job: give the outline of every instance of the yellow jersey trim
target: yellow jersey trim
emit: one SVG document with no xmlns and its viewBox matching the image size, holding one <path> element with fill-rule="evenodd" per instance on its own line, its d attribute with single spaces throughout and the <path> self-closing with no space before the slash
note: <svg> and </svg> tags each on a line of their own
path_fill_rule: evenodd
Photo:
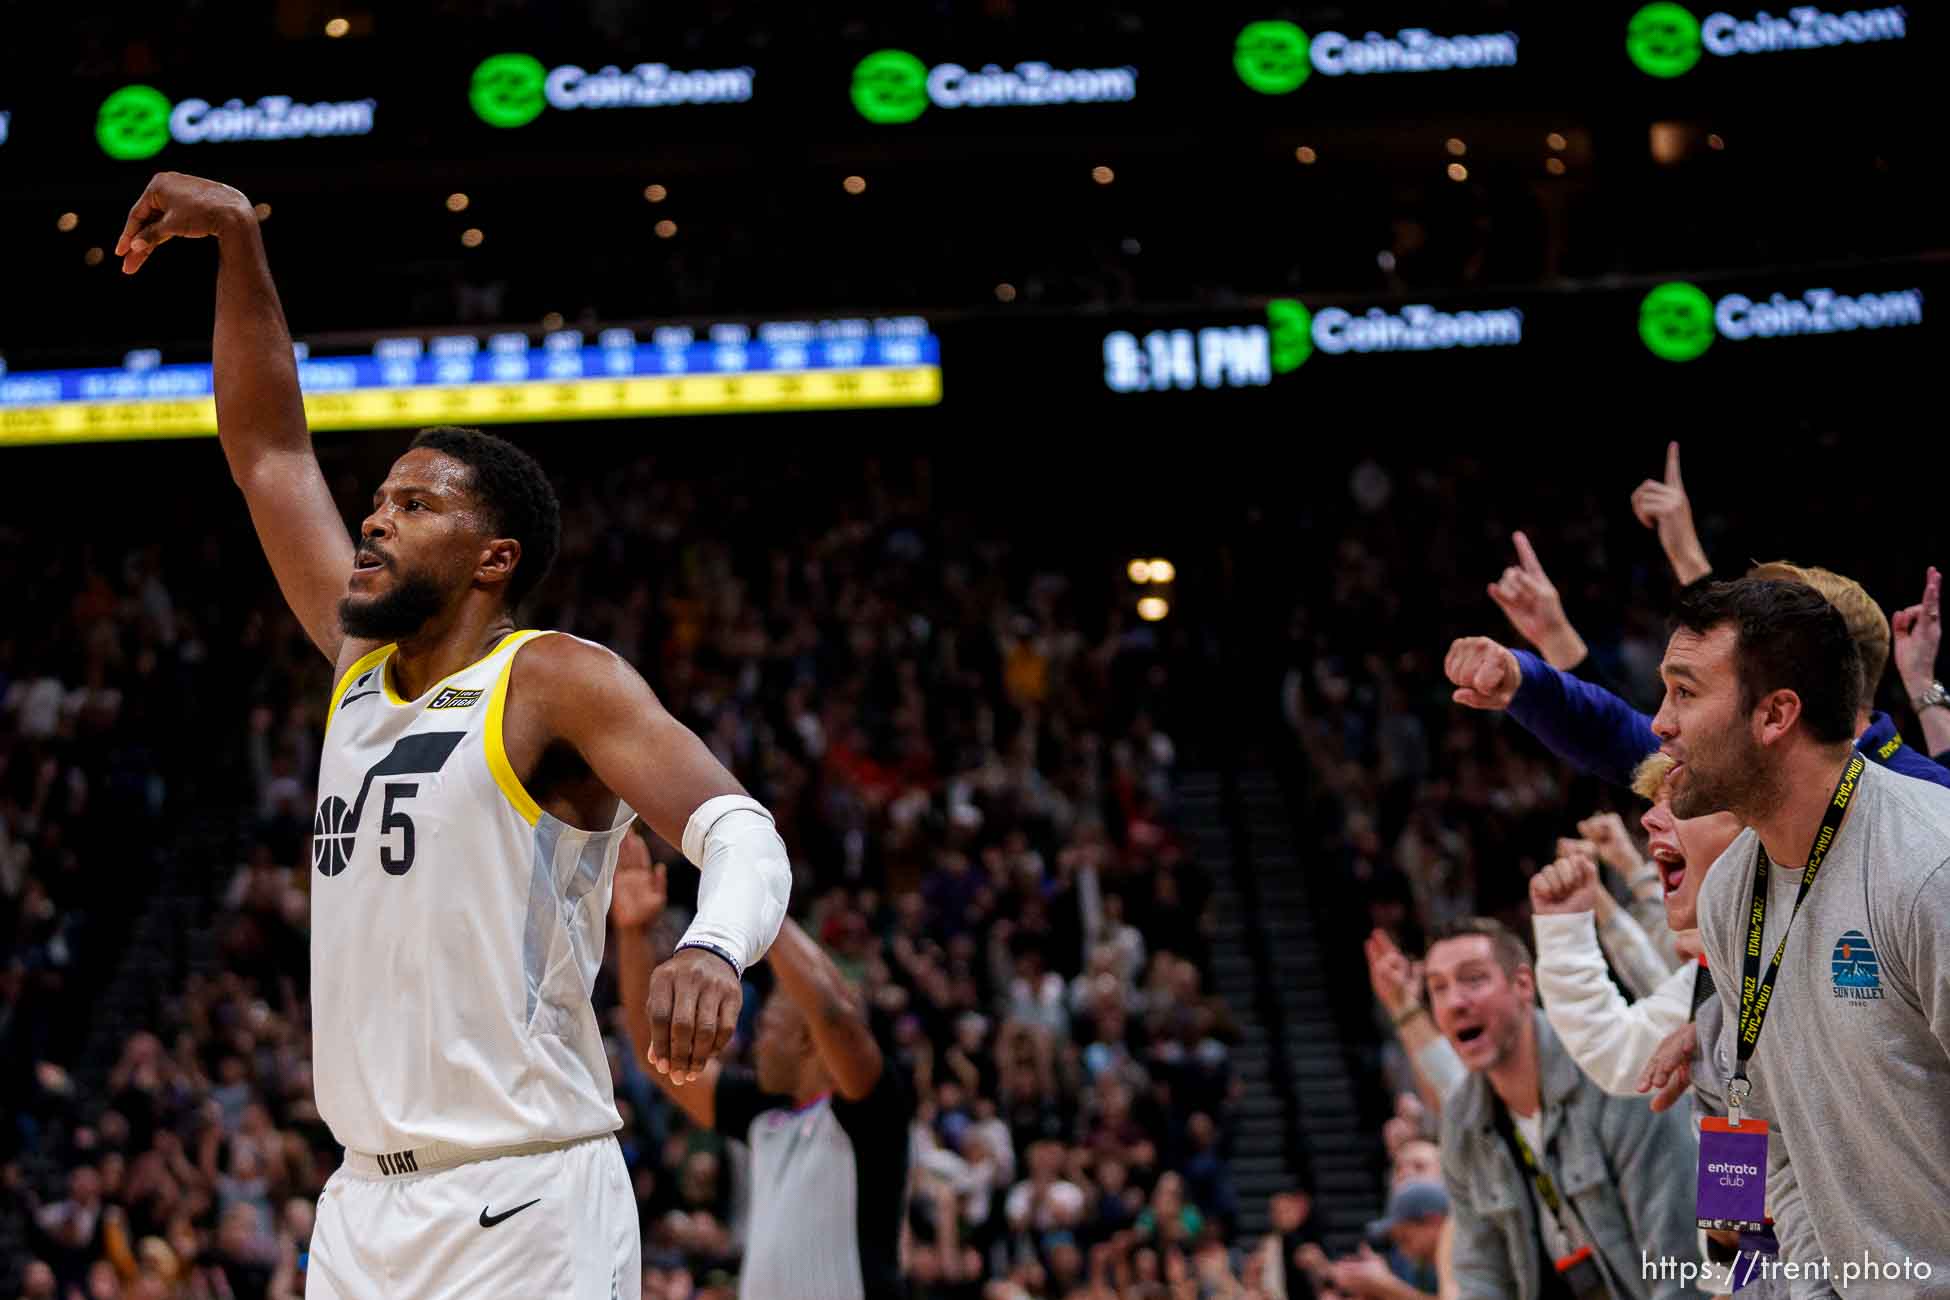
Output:
<svg viewBox="0 0 1950 1300">
<path fill-rule="evenodd" d="M 340 678 L 331 695 L 324 729 L 327 736 L 340 704 L 350 685 L 359 675 L 384 660 L 396 647 L 392 642 L 372 650 L 353 663 Z"/>
<path fill-rule="evenodd" d="M 503 730 L 506 701 L 516 651 L 529 640 L 548 634 L 547 630 L 523 630 L 512 634 L 497 644 L 494 653 L 507 649 L 508 653 L 498 672 L 491 696 L 484 732 L 485 757 L 491 775 L 513 808 L 532 826 L 540 820 L 541 808 L 526 790 L 510 764 L 505 749 Z"/>
<path fill-rule="evenodd" d="M 513 638 L 520 636 L 521 632 L 510 632 L 496 642 L 494 646 L 482 656 L 436 682 L 423 695 L 434 693 L 461 674 L 471 670 L 507 647 Z M 415 701 L 402 698 L 397 694 L 392 679 L 392 665 L 389 660 L 386 670 L 379 675 L 386 700 L 394 706 L 410 706 Z M 397 645 L 388 645 L 387 650 L 395 650 Z"/>
</svg>

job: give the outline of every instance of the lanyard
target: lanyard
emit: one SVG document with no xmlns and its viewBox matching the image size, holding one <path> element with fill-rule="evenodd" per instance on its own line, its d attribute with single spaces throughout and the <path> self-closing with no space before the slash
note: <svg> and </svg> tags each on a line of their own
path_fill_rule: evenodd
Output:
<svg viewBox="0 0 1950 1300">
<path fill-rule="evenodd" d="M 1522 1133 L 1512 1118 L 1508 1131 L 1533 1181 L 1539 1195 L 1567 1238 L 1572 1236 L 1564 1220 L 1562 1203 L 1553 1181 L 1548 1173 L 1543 1170 Z"/>
<path fill-rule="evenodd" d="M 1754 1052 L 1769 1006 L 1791 927 L 1816 878 L 1867 763 L 1864 757 L 1856 752 L 1850 759 L 1827 808 L 1813 844 L 1789 920 L 1763 978 L 1758 978 L 1768 895 L 1768 863 L 1765 848 L 1757 842 L 1752 907 L 1744 957 L 1734 1075 L 1728 1084 L 1729 1122 L 1737 1128 L 1741 1110 L 1751 1091 L 1746 1064 Z"/>
</svg>

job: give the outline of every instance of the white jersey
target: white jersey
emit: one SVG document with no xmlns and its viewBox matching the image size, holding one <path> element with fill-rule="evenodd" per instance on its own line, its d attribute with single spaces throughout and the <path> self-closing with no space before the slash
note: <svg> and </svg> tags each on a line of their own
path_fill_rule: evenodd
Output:
<svg viewBox="0 0 1950 1300">
<path fill-rule="evenodd" d="M 524 631 L 506 636 L 485 657 L 407 702 L 393 691 L 390 644 L 362 657 L 337 682 L 328 713 L 313 839 L 312 982 L 315 1088 L 319 1112 L 342 1146 L 372 1155 L 442 1144 L 479 1149 L 582 1138 L 619 1129 L 607 1057 L 589 995 L 601 959 L 617 849 L 634 813 L 620 805 L 612 826 L 599 831 L 577 830 L 539 808 L 510 767 L 503 745 L 502 720 L 514 656 L 521 645 L 544 632 Z"/>
</svg>

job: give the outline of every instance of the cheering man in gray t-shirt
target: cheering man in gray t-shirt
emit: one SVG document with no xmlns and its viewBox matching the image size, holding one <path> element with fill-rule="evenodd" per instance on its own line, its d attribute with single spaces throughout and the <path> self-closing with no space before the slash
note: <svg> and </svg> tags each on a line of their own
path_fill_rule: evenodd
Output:
<svg viewBox="0 0 1950 1300">
<path fill-rule="evenodd" d="M 1681 818 L 1728 810 L 1749 824 L 1709 873 L 1699 899 L 1699 927 L 1727 1021 L 1714 1060 L 1700 1062 L 1745 1098 L 1745 1115 L 1770 1121 L 1766 1201 L 1787 1261 L 1816 1271 L 1788 1282 L 1793 1296 L 1950 1297 L 1950 791 L 1860 762 L 1852 742 L 1859 678 L 1854 645 L 1833 606 L 1802 584 L 1747 579 L 1690 588 L 1682 597 L 1662 670 L 1667 695 L 1653 726 L 1675 768 L 1673 808 Z"/>
</svg>

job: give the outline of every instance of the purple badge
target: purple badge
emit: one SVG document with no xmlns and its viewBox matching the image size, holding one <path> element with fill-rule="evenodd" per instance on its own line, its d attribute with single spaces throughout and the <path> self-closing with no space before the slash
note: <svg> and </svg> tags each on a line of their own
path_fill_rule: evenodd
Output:
<svg viewBox="0 0 1950 1300">
<path fill-rule="evenodd" d="M 1697 1220 L 1699 1228 L 1756 1231 L 1764 1227 L 1765 1217 L 1768 1123 L 1746 1118 L 1736 1129 L 1725 1118 L 1711 1117 L 1701 1120 Z"/>
</svg>

